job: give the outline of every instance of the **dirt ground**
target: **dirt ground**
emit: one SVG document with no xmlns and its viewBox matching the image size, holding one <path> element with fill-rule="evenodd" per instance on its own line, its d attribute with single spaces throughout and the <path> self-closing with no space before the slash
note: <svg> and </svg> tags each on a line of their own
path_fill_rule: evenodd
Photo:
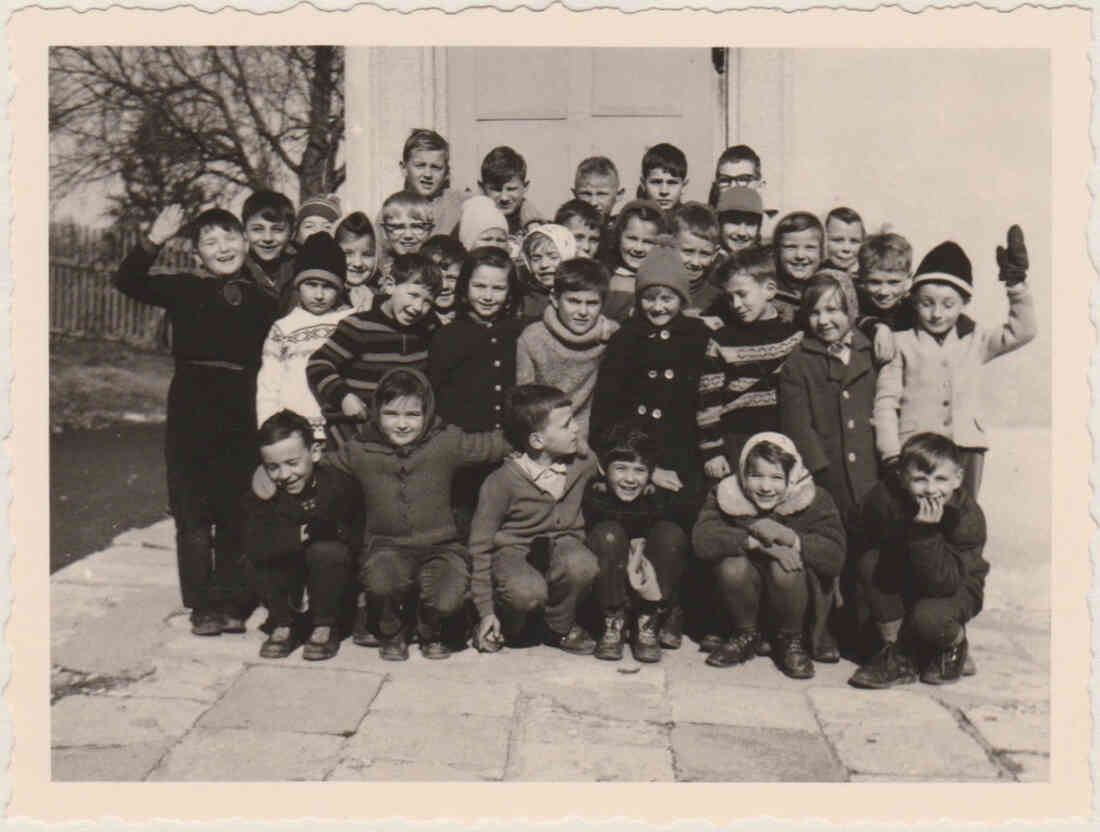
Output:
<svg viewBox="0 0 1100 832">
<path fill-rule="evenodd" d="M 169 383 L 172 375 L 173 363 L 170 355 L 144 351 L 116 342 L 54 337 L 50 344 L 50 424 L 52 433 L 78 428 L 93 429 L 128 423 L 162 422 Z"/>
<path fill-rule="evenodd" d="M 164 519 L 167 503 L 163 451 L 163 426 L 165 402 L 173 368 L 170 355 L 147 352 L 120 343 L 53 337 L 50 347 L 50 572 L 104 547 L 120 532 Z"/>
</svg>

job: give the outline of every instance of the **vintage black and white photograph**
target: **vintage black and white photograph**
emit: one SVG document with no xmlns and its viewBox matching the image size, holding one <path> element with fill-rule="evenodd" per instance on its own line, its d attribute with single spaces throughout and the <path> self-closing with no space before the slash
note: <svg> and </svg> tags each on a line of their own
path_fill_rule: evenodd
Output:
<svg viewBox="0 0 1100 832">
<path fill-rule="evenodd" d="M 1039 48 L 769 48 L 738 46 L 734 29 L 715 27 L 714 46 L 595 47 L 270 45 L 53 45 L 48 48 L 49 522 L 50 779 L 55 782 L 743 782 L 1046 783 L 1051 781 L 1052 302 L 1055 297 L 1051 50 Z"/>
</svg>

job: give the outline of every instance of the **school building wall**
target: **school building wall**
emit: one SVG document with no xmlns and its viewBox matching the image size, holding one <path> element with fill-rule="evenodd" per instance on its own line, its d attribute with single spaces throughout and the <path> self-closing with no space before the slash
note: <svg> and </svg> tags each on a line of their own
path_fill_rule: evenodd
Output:
<svg viewBox="0 0 1100 832">
<path fill-rule="evenodd" d="M 1035 342 L 990 364 L 986 379 L 992 425 L 1049 425 L 1051 354 L 1051 195 L 1050 72 L 1047 54 L 1041 50 L 799 50 L 730 48 L 717 99 L 715 158 L 723 145 L 746 142 L 763 157 L 767 204 L 782 211 L 805 209 L 823 216 L 833 206 L 844 204 L 859 210 L 871 232 L 886 224 L 912 241 L 916 263 L 937 242 L 952 238 L 966 250 L 974 266 L 976 286 L 971 313 L 982 324 L 997 325 L 1007 312 L 1003 289 L 996 279 L 995 249 L 1011 223 L 1021 224 L 1027 237 L 1040 330 Z M 343 191 L 347 205 L 374 213 L 384 197 L 401 186 L 400 150 L 411 127 L 431 127 L 447 135 L 465 115 L 448 108 L 448 49 L 355 47 L 347 49 L 348 181 Z M 713 171 L 713 158 L 709 170 L 691 166 L 692 198 L 703 198 Z M 622 182 L 631 197 L 637 179 L 630 159 Z M 472 186 L 468 173 L 455 187 Z M 550 212 L 553 200 L 535 203 Z"/>
</svg>

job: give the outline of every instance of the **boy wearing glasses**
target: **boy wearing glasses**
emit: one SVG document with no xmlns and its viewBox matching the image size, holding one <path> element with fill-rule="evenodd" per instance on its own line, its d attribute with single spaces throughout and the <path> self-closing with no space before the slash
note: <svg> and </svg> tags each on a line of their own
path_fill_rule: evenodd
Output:
<svg viewBox="0 0 1100 832">
<path fill-rule="evenodd" d="M 389 274 L 395 257 L 418 252 L 433 230 L 433 217 L 431 204 L 427 198 L 413 191 L 405 190 L 392 194 L 384 201 L 380 215 L 382 251 L 379 265 L 381 277 L 385 279 Z"/>
</svg>

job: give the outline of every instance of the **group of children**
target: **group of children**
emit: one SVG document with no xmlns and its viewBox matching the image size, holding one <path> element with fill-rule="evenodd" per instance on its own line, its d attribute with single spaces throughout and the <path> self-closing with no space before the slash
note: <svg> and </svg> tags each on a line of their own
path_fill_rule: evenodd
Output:
<svg viewBox="0 0 1100 832">
<path fill-rule="evenodd" d="M 403 148 L 404 189 L 386 199 L 375 222 L 326 195 L 305 199 L 297 212 L 283 194 L 257 191 L 244 203 L 243 222 L 221 209 L 204 211 L 189 226 L 205 275 L 150 276 L 158 248 L 184 227 L 181 208 L 166 208 L 120 268 L 116 286 L 131 296 L 166 308 L 173 324 L 176 369 L 168 399 L 166 458 L 183 598 L 197 636 L 239 631 L 258 600 L 268 609 L 264 657 L 330 658 L 346 633 L 391 661 L 407 659 L 413 639 L 427 658 L 440 659 L 470 639 L 482 653 L 536 642 L 616 661 L 628 645 L 637 661 L 656 662 L 690 632 L 716 668 L 768 654 L 790 678 L 813 677 L 815 661 L 838 662 L 842 650 L 862 662 L 850 684 L 876 689 L 914 681 L 949 683 L 971 670 L 964 624 L 980 611 L 986 572 L 984 517 L 976 502 L 986 446 L 978 391 L 981 365 L 1035 337 L 1024 234 L 1014 225 L 995 257 L 1009 300 L 1008 322 L 986 330 L 964 314 L 975 280 L 966 254 L 952 241 L 936 246 L 913 270 L 911 245 L 897 233 L 867 235 L 857 212 L 837 207 L 823 221 L 802 210 L 777 219 L 763 208 L 761 159 L 747 146 L 732 147 L 719 158 L 708 204 L 680 202 L 688 165 L 678 147 L 657 144 L 644 155 L 637 197 L 613 213 L 624 192 L 613 162 L 596 156 L 579 164 L 572 194 L 550 221 L 526 200 L 527 164 L 513 148 L 497 147 L 484 160 L 476 197 L 450 188 L 448 143 L 433 131 L 416 130 Z"/>
</svg>

